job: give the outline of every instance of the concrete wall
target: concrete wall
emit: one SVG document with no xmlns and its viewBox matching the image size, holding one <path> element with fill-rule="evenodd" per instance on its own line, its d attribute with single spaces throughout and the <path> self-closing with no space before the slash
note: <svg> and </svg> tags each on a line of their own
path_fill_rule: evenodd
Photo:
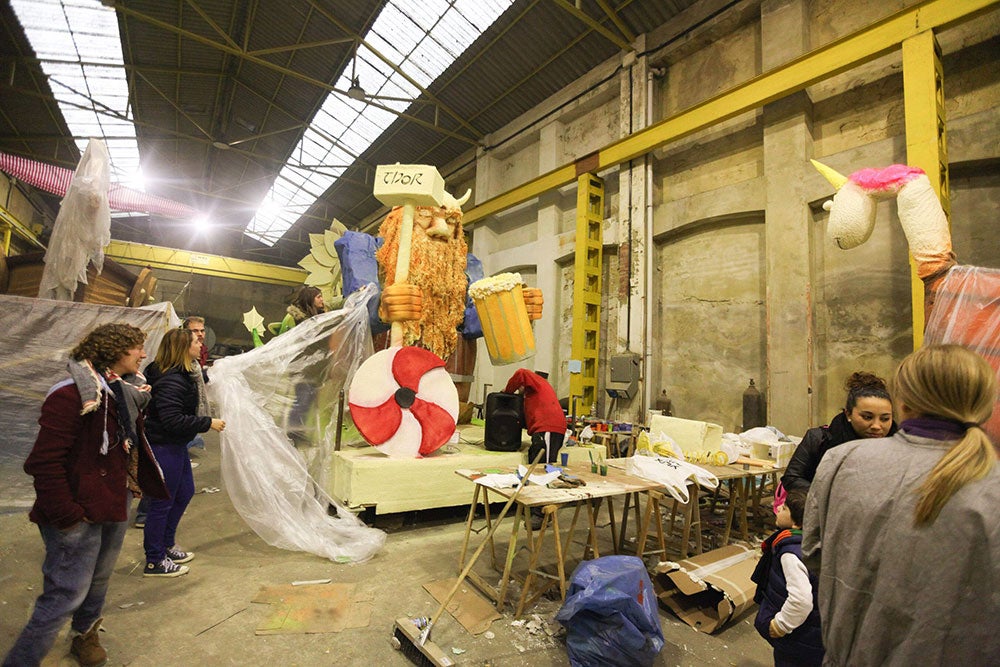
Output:
<svg viewBox="0 0 1000 667">
<path fill-rule="evenodd" d="M 853 370 L 870 369 L 886 377 L 911 348 L 909 254 L 892 203 L 881 203 L 873 238 L 857 249 L 842 252 L 826 239 L 823 203 L 834 191 L 808 164 L 815 157 L 844 172 L 906 161 L 901 53 L 896 52 L 654 151 L 647 157 L 605 172 L 606 191 L 602 359 L 625 350 L 642 352 L 649 362 L 644 379 L 653 398 L 666 389 L 679 416 L 714 421 L 733 431 L 742 426 L 741 395 L 751 377 L 767 394 L 770 423 L 791 434 L 828 421 L 844 403 L 843 381 Z M 476 202 L 481 202 L 671 114 L 682 110 L 914 3 L 906 0 L 872 3 L 859 0 L 747 0 L 690 32 L 674 24 L 663 29 L 685 35 L 660 48 L 651 35 L 639 37 L 639 59 L 613 60 L 487 140 L 476 161 Z M 954 242 L 960 261 L 1000 268 L 1000 9 L 937 34 L 943 50 Z M 545 292 L 545 315 L 535 326 L 540 357 L 518 365 L 548 369 L 559 394 L 568 394 L 571 320 L 574 193 L 572 185 L 484 221 L 473 230 L 473 251 L 483 259 L 487 275 L 520 265 Z M 515 367 L 491 368 L 482 345 L 477 381 L 502 385 Z M 646 397 L 615 408 L 617 417 L 640 420 Z"/>
</svg>

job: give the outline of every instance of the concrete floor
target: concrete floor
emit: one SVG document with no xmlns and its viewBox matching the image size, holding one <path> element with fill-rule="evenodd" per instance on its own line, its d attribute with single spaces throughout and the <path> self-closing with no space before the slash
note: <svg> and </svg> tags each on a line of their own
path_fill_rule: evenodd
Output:
<svg viewBox="0 0 1000 667">
<path fill-rule="evenodd" d="M 389 645 L 394 619 L 401 616 L 432 616 L 438 605 L 421 585 L 454 575 L 464 527 L 464 509 L 378 516 L 375 524 L 389 533 L 385 550 L 366 564 L 342 566 L 312 555 L 269 547 L 248 528 L 230 504 L 220 475 L 217 436 L 210 434 L 206 451 L 196 451 L 195 490 L 219 486 L 223 492 L 196 494 L 178 530 L 179 545 L 197 552 L 188 575 L 173 579 L 143 579 L 142 531 L 130 528 L 109 588 L 102 641 L 110 656 L 109 665 L 159 666 L 188 665 L 408 665 L 408 659 Z M 325 578 L 356 585 L 358 593 L 372 595 L 373 607 L 368 627 L 323 634 L 254 635 L 255 628 L 268 617 L 269 606 L 250 602 L 262 587 Z M 559 625 L 551 620 L 560 603 L 544 599 L 532 612 L 542 620 L 543 631 L 532 635 L 526 626 L 514 626 L 511 610 L 492 624 L 493 639 L 469 634 L 448 613 L 435 625 L 430 639 L 451 655 L 458 665 L 488 665 L 495 667 L 566 665 L 568 660 Z M 21 507 L 6 506 L 0 516 L 0 653 L 5 654 L 28 618 L 41 586 L 42 541 Z M 666 643 L 655 664 L 666 666 L 736 665 L 750 667 L 771 664 L 769 647 L 752 628 L 753 609 L 716 635 L 698 633 L 662 609 L 660 616 Z M 74 665 L 64 631 L 44 665 Z M 484 556 L 476 569 L 485 575 L 489 566 Z"/>
</svg>

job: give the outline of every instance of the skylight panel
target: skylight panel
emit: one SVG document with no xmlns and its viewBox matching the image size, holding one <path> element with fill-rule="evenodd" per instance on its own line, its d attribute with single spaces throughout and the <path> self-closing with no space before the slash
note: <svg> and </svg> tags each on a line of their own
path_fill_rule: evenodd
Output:
<svg viewBox="0 0 1000 667">
<path fill-rule="evenodd" d="M 442 16 L 452 12 L 448 11 L 453 3 L 448 0 L 423 0 L 419 3 L 414 3 L 401 7 L 400 11 L 405 14 L 425 32 L 431 31 Z"/>
<path fill-rule="evenodd" d="M 512 3 L 507 0 L 455 0 L 453 7 L 474 26 L 477 36 L 486 30 Z"/>
<path fill-rule="evenodd" d="M 371 103 L 330 93 L 312 123 L 321 133 L 320 139 L 309 127 L 278 178 L 302 187 L 278 187 L 277 181 L 246 229 L 245 234 L 272 246 L 343 172 L 343 168 L 370 147 L 395 119 L 395 115 L 375 105 L 403 112 L 419 92 L 406 78 L 391 68 L 362 43 L 352 67 L 347 67 L 335 86 L 344 92 L 352 87 L 352 72 Z M 393 62 L 424 89 L 435 80 L 511 5 L 513 0 L 425 0 L 418 4 L 389 0 L 363 39 L 371 47 Z M 303 156 L 309 167 L 316 144 L 332 143 L 322 133 L 341 145 L 332 146 L 322 159 L 324 166 L 306 176 L 298 156 Z"/>
<path fill-rule="evenodd" d="M 128 90 L 115 11 L 94 1 L 74 0 L 12 0 L 11 5 L 37 57 L 65 121 L 82 154 L 91 137 L 105 138 L 110 157 L 113 179 L 127 183 L 131 187 L 142 187 L 139 171 L 139 153 L 128 103 Z M 107 65 L 83 65 L 82 62 L 99 62 Z"/>
<path fill-rule="evenodd" d="M 452 52 L 455 45 L 461 43 L 463 34 L 476 29 L 472 23 L 459 11 L 454 11 L 442 16 L 440 21 L 435 25 L 432 35 L 442 46 Z"/>
</svg>

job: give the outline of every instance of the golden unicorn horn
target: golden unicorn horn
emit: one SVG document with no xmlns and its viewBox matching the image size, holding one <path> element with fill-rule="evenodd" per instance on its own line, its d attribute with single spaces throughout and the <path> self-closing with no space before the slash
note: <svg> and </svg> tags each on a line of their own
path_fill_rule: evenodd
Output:
<svg viewBox="0 0 1000 667">
<path fill-rule="evenodd" d="M 812 159 L 810 161 L 815 168 L 838 190 L 847 182 L 848 178 L 838 172 L 830 167 L 816 160 Z"/>
</svg>

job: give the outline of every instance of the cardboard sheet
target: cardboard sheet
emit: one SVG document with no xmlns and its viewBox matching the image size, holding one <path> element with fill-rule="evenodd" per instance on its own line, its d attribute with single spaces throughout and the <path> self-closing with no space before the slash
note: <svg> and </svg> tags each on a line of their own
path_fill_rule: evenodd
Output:
<svg viewBox="0 0 1000 667">
<path fill-rule="evenodd" d="M 752 606 L 756 586 L 750 579 L 760 555 L 760 550 L 751 550 L 739 545 L 730 545 L 694 557 L 676 562 L 661 562 L 655 569 L 653 580 L 657 595 L 662 604 L 696 630 L 710 634 L 721 628 Z"/>
<path fill-rule="evenodd" d="M 262 587 L 252 602 L 272 605 L 272 611 L 254 632 L 258 635 L 327 633 L 368 626 L 373 608 L 371 594 L 357 596 L 354 584 L 319 584 L 298 586 L 284 585 Z"/>
<path fill-rule="evenodd" d="M 474 635 L 480 634 L 488 630 L 494 621 L 501 618 L 494 605 L 476 591 L 468 582 L 464 582 L 445 609 L 468 631 Z M 443 602 L 448 593 L 454 585 L 457 578 L 450 578 L 424 584 L 424 588 L 440 603 Z"/>
</svg>

